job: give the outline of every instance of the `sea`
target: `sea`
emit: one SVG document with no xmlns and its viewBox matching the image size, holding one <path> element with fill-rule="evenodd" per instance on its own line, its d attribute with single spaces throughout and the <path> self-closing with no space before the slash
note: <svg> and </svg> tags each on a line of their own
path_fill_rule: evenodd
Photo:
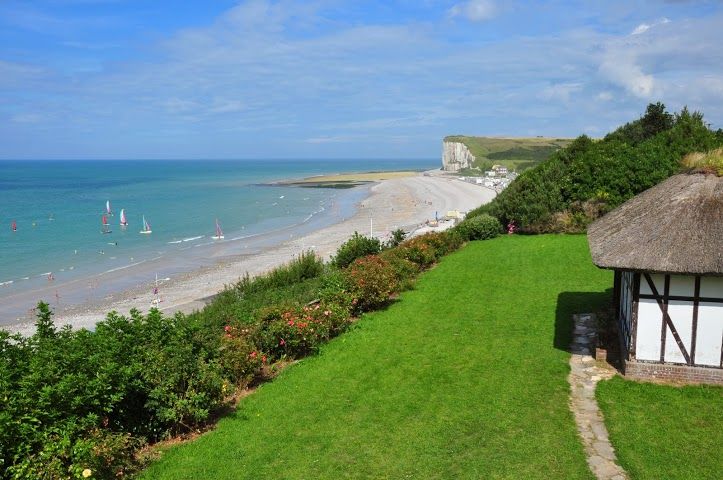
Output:
<svg viewBox="0 0 723 480">
<path fill-rule="evenodd" d="M 24 306 L 12 298 L 27 298 L 28 292 L 48 290 L 48 286 L 82 282 L 112 272 L 120 272 L 145 262 L 157 262 L 163 278 L 210 264 L 227 256 L 249 253 L 348 218 L 369 190 L 364 186 L 348 189 L 307 188 L 273 185 L 275 181 L 327 174 L 368 171 L 423 170 L 438 168 L 438 160 L 196 160 L 0 161 L 0 305 L 0 325 L 21 317 Z M 136 277 L 98 289 L 97 295 L 104 295 L 138 282 Z M 224 240 L 214 240 L 217 219 L 224 232 Z M 143 216 L 151 226 L 152 234 L 141 234 Z M 120 226 L 120 209 L 125 210 L 128 226 Z M 101 225 L 105 214 L 109 227 Z M 105 211 L 109 202 L 111 214 Z"/>
</svg>

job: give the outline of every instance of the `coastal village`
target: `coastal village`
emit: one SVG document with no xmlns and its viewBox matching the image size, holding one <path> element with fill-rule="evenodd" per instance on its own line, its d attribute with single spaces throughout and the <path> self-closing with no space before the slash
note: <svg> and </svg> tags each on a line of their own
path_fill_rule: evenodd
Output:
<svg viewBox="0 0 723 480">
<path fill-rule="evenodd" d="M 713 2 L 683 2 L 517 5 L 491 0 L 452 0 L 444 2 L 308 2 L 269 0 L 170 3 L 162 0 L 137 9 L 119 1 L 43 1 L 0 4 L 0 98 L 0 419 L 0 480 L 362 479 L 720 480 L 723 474 L 723 97 L 716 79 L 722 78 L 723 5 Z"/>
</svg>

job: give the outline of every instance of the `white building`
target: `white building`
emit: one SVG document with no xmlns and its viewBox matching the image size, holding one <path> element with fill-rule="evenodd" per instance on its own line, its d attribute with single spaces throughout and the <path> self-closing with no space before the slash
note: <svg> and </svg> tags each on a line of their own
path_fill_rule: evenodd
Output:
<svg viewBox="0 0 723 480">
<path fill-rule="evenodd" d="M 684 174 L 674 176 L 628 201 L 591 225 L 588 230 L 588 238 L 593 261 L 597 266 L 615 270 L 614 295 L 624 372 L 626 376 L 723 384 L 723 178 L 708 174 Z"/>
</svg>

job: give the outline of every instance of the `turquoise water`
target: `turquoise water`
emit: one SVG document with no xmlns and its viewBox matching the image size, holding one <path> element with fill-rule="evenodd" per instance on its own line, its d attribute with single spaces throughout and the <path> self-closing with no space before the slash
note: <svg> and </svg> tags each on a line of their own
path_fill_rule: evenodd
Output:
<svg viewBox="0 0 723 480">
<path fill-rule="evenodd" d="M 372 161 L 249 160 L 241 161 L 0 161 L 0 297 L 47 282 L 48 272 L 59 282 L 124 268 L 134 264 L 161 257 L 182 259 L 210 244 L 238 244 L 253 236 L 290 227 L 321 222 L 333 204 L 348 204 L 362 198 L 359 189 L 343 190 L 298 188 L 258 185 L 269 181 L 338 172 L 436 168 L 438 162 L 434 160 Z M 101 220 L 106 201 L 110 201 L 114 215 L 108 217 L 111 233 L 103 234 Z M 225 241 L 213 242 L 216 217 L 224 230 Z M 152 235 L 140 235 L 143 214 L 152 226 Z M 124 208 L 129 224 L 125 229 L 119 226 L 120 208 Z M 216 255 L 239 253 L 232 249 L 222 250 Z M 13 221 L 17 222 L 17 232 L 10 229 Z"/>
</svg>

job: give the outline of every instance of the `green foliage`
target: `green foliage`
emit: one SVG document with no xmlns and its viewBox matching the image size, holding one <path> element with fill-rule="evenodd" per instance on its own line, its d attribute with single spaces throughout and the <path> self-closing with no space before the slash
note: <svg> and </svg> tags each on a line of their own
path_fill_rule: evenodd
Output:
<svg viewBox="0 0 723 480">
<path fill-rule="evenodd" d="M 695 151 L 707 151 L 723 145 L 723 135 L 712 131 L 706 126 L 700 113 L 690 113 L 686 108 L 674 116 L 666 112 L 664 105 L 659 103 L 649 106 L 644 116 L 637 121 L 626 124 L 599 141 L 594 141 L 583 135 L 536 167 L 524 172 L 484 208 L 471 212 L 472 216 L 487 212 L 496 217 L 505 225 L 512 221 L 524 232 L 582 232 L 590 222 L 641 192 L 680 171 L 679 161 L 685 154 Z"/>
<path fill-rule="evenodd" d="M 372 310 L 382 307 L 388 302 L 391 295 L 399 290 L 399 284 L 396 273 L 389 262 L 377 255 L 370 255 L 355 260 L 345 272 L 351 295 L 353 299 L 352 303 L 356 312 L 360 312 Z"/>
<path fill-rule="evenodd" d="M 301 252 L 299 256 L 288 263 L 274 269 L 262 276 L 252 279 L 247 274 L 241 281 L 237 283 L 235 288 L 241 294 L 283 287 L 303 282 L 305 280 L 318 277 L 323 273 L 324 269 L 323 261 L 312 251 Z"/>
<path fill-rule="evenodd" d="M 355 231 L 352 237 L 339 247 L 334 258 L 332 259 L 332 263 L 339 268 L 345 268 L 358 258 L 379 253 L 381 249 L 381 243 L 378 239 L 366 237 Z"/>
<path fill-rule="evenodd" d="M 391 232 L 391 237 L 388 241 L 384 246 L 385 249 L 395 248 L 401 243 L 403 242 L 406 237 L 406 232 L 402 229 L 399 228 Z"/>
<path fill-rule="evenodd" d="M 322 344 L 348 329 L 351 314 L 384 306 L 392 294 L 409 285 L 421 268 L 406 259 L 402 246 L 386 249 L 384 257 L 373 255 L 356 259 L 344 270 L 325 264 L 310 251 L 284 265 L 254 279 L 247 277 L 217 295 L 203 311 L 166 317 L 153 308 L 146 316 L 133 310 L 128 318 L 113 312 L 92 331 L 55 328 L 48 305 L 41 302 L 37 309 L 36 333 L 30 339 L 0 331 L 0 478 L 76 478 L 88 468 L 95 479 L 131 475 L 139 466 L 134 454 L 142 445 L 199 428 L 211 420 L 237 389 L 252 381 L 267 364 L 282 359 L 297 359 L 316 352 Z M 431 252 L 433 260 L 460 246 L 460 237 L 448 234 L 429 234 L 407 242 Z M 363 251 L 379 252 L 379 241 L 356 235 L 341 248 L 337 258 L 351 258 Z M 395 234 L 394 241 L 402 241 L 403 231 Z"/>
<path fill-rule="evenodd" d="M 454 228 L 465 240 L 483 240 L 493 238 L 502 233 L 502 227 L 497 218 L 487 214 L 483 214 L 467 218 Z"/>
<path fill-rule="evenodd" d="M 410 239 L 402 243 L 398 248 L 400 255 L 407 260 L 417 265 L 420 269 L 429 267 L 437 260 L 444 255 L 457 249 L 462 245 L 463 239 L 459 236 L 457 232 L 431 232 Z"/>
</svg>

